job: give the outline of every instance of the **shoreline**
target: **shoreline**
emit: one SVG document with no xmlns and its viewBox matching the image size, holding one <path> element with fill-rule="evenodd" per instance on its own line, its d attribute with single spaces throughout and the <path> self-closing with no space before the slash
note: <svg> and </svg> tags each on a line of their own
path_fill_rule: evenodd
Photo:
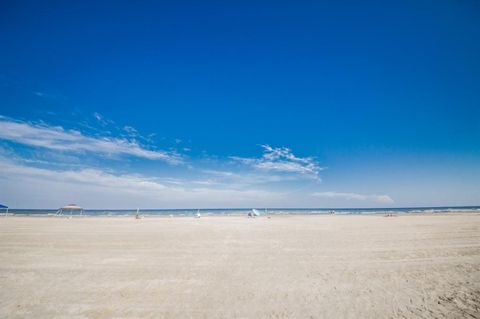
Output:
<svg viewBox="0 0 480 319">
<path fill-rule="evenodd" d="M 369 216 L 390 217 L 423 216 L 445 216 L 468 215 L 480 215 L 480 211 L 462 211 L 440 212 L 404 212 L 386 211 L 384 212 L 347 213 L 336 213 L 332 214 L 326 213 L 269 213 L 254 217 L 257 218 L 289 217 L 323 217 L 346 216 Z M 81 218 L 135 218 L 135 213 L 129 214 L 114 214 L 110 215 L 106 214 L 85 214 L 81 215 L 77 214 L 70 215 L 66 214 L 61 215 L 47 214 L 14 214 L 8 213 L 8 215 L 2 214 L 0 212 L 0 218 L 24 218 L 28 217 L 39 218 L 57 218 L 61 219 L 70 218 L 76 219 Z M 181 218 L 195 218 L 195 214 L 144 214 L 140 213 L 139 215 L 143 220 L 144 218 L 153 219 L 158 218 L 162 219 Z M 234 213 L 202 213 L 201 218 L 215 218 L 242 217 L 249 218 L 246 214 Z M 386 215 L 394 215 L 392 216 L 384 216 Z"/>
</svg>

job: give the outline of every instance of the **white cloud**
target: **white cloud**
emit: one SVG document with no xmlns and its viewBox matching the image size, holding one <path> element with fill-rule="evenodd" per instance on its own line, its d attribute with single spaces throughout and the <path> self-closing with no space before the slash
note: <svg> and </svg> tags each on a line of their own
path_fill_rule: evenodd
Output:
<svg viewBox="0 0 480 319">
<path fill-rule="evenodd" d="M 123 127 L 123 130 L 133 136 L 139 135 L 138 134 L 138 132 L 134 127 L 126 125 L 126 126 Z"/>
<path fill-rule="evenodd" d="M 390 196 L 386 195 L 367 195 L 355 193 L 350 193 L 336 192 L 330 191 L 328 192 L 317 192 L 312 194 L 312 196 L 316 197 L 336 199 L 352 200 L 359 201 L 371 201 L 376 203 L 385 204 L 393 204 L 394 200 Z"/>
<path fill-rule="evenodd" d="M 164 177 L 151 177 L 133 173 L 123 174 L 103 169 L 89 167 L 93 161 L 82 161 L 88 157 L 78 157 L 78 152 L 90 155 L 117 156 L 125 155 L 154 160 L 161 160 L 173 164 L 183 162 L 183 158 L 175 152 L 162 151 L 147 149 L 133 138 L 139 133 L 132 127 L 124 125 L 123 130 L 131 137 L 113 138 L 104 133 L 97 136 L 86 135 L 80 131 L 70 130 L 40 122 L 34 123 L 14 120 L 0 115 L 0 139 L 33 147 L 29 154 L 42 154 L 22 158 L 13 151 L 11 156 L 0 156 L 0 193 L 4 199 L 16 199 L 21 205 L 10 202 L 10 206 L 25 207 L 53 207 L 72 201 L 88 207 L 122 208 L 139 206 L 156 208 L 165 207 L 273 207 L 309 207 L 318 206 L 319 198 L 330 199 L 334 205 L 341 204 L 346 200 L 391 205 L 394 201 L 387 195 L 368 195 L 353 193 L 329 192 L 305 192 L 306 181 L 319 181 L 322 168 L 313 157 L 298 157 L 290 148 L 261 145 L 263 153 L 259 158 L 230 157 L 234 161 L 226 161 L 216 157 L 206 158 L 192 166 L 182 166 L 188 173 L 185 178 Z M 105 120 L 101 114 L 94 113 L 98 121 Z"/>
<path fill-rule="evenodd" d="M 212 177 L 216 183 L 221 184 L 230 185 L 234 185 L 239 188 L 252 186 L 253 185 L 275 183 L 280 182 L 293 181 L 299 179 L 295 176 L 289 175 L 284 175 L 274 174 L 270 172 L 260 172 L 256 171 L 250 172 L 235 172 L 223 170 L 202 170 L 202 173 Z"/>
<path fill-rule="evenodd" d="M 209 187 L 208 183 L 197 182 L 193 183 L 186 180 L 173 179 L 174 183 L 170 183 L 169 179 L 159 179 L 133 174 L 120 175 L 97 169 L 61 170 L 53 170 L 23 165 L 0 157 L 0 192 L 12 207 L 58 207 L 68 202 L 75 202 L 88 208 L 162 208 L 197 207 L 201 208 L 242 207 L 249 205 L 260 207 L 281 203 L 283 196 L 277 193 L 255 189 L 240 190 L 236 189 Z"/>
<path fill-rule="evenodd" d="M 115 123 L 111 120 L 107 119 L 101 114 L 97 112 L 94 112 L 93 115 L 93 117 L 97 120 L 100 125 L 106 127 L 104 126 Z"/>
<path fill-rule="evenodd" d="M 6 172 L 8 172 L 8 176 L 10 179 L 14 176 L 17 178 L 25 176 L 39 178 L 46 178 L 57 181 L 67 181 L 73 184 L 78 183 L 98 186 L 102 187 L 121 188 L 129 189 L 133 191 L 157 191 L 165 189 L 165 186 L 149 179 L 135 175 L 121 175 L 117 176 L 98 169 L 86 169 L 59 171 L 39 168 L 15 164 L 7 161 L 0 162 L 0 167 Z"/>
<path fill-rule="evenodd" d="M 146 149 L 136 142 L 125 139 L 106 137 L 90 137 L 82 134 L 81 132 L 73 130 L 66 130 L 60 127 L 49 126 L 45 124 L 37 124 L 15 121 L 2 117 L 0 120 L 0 139 L 35 147 L 39 147 L 54 150 L 58 150 L 68 152 L 91 152 L 95 154 L 110 155 L 127 155 L 154 160 L 161 160 L 173 164 L 180 163 L 182 160 L 178 154 L 171 152 Z"/>
<path fill-rule="evenodd" d="M 258 170 L 291 174 L 296 174 L 304 177 L 308 177 L 316 180 L 320 180 L 320 171 L 324 169 L 318 165 L 314 158 L 310 157 L 297 157 L 289 148 L 283 147 L 276 148 L 268 145 L 261 145 L 264 150 L 264 153 L 261 158 L 245 158 L 232 156 L 231 159 L 254 168 Z"/>
<path fill-rule="evenodd" d="M 33 91 L 32 93 L 37 96 L 41 98 L 49 99 L 54 100 L 63 100 L 67 99 L 65 97 L 61 95 L 51 94 L 40 91 Z"/>
</svg>

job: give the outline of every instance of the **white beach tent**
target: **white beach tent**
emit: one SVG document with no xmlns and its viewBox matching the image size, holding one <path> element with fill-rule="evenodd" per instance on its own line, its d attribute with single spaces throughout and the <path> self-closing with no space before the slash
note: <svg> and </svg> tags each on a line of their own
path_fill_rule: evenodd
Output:
<svg viewBox="0 0 480 319">
<path fill-rule="evenodd" d="M 253 209 L 249 212 L 248 213 L 248 217 L 256 217 L 260 216 L 260 213 L 257 211 L 259 210 Z"/>
<path fill-rule="evenodd" d="M 7 206 L 0 204 L 0 210 L 5 210 L 5 216 L 9 215 L 8 214 L 8 208 L 9 210 L 8 206 Z"/>
<path fill-rule="evenodd" d="M 61 208 L 57 211 L 57 214 L 63 215 L 63 214 L 65 211 L 70 212 L 71 216 L 72 215 L 74 211 L 79 211 L 82 216 L 83 214 L 83 208 L 75 204 L 69 204 Z"/>
</svg>

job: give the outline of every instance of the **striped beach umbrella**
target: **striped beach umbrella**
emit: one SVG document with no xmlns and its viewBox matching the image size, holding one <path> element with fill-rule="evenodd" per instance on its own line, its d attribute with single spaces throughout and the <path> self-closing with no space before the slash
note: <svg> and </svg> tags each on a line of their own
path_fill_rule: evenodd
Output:
<svg viewBox="0 0 480 319">
<path fill-rule="evenodd" d="M 62 214 L 66 211 L 70 211 L 70 213 L 71 215 L 73 211 L 80 211 L 80 214 L 83 214 L 83 208 L 75 204 L 68 204 L 59 209 L 58 214 Z"/>
</svg>

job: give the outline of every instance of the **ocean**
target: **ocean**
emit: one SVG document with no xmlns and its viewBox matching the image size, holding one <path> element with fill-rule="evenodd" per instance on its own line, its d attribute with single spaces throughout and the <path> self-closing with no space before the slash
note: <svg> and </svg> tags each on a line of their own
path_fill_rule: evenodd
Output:
<svg viewBox="0 0 480 319">
<path fill-rule="evenodd" d="M 451 212 L 466 213 L 480 213 L 480 206 L 462 206 L 460 207 L 414 207 L 392 208 L 256 208 L 261 215 L 288 215 L 301 214 L 306 215 L 329 214 L 333 213 L 343 215 L 360 214 L 404 214 L 427 213 L 447 213 Z M 253 210 L 248 208 L 225 209 L 141 209 L 139 213 L 144 216 L 194 216 L 198 211 L 202 216 L 215 215 L 246 215 Z M 110 216 L 132 216 L 136 214 L 136 209 L 86 209 L 82 212 L 78 211 L 64 211 L 62 215 Z M 48 216 L 57 215 L 59 209 L 9 209 L 8 215 L 29 216 Z M 4 214 L 6 210 L 1 210 L 0 215 Z"/>
</svg>

